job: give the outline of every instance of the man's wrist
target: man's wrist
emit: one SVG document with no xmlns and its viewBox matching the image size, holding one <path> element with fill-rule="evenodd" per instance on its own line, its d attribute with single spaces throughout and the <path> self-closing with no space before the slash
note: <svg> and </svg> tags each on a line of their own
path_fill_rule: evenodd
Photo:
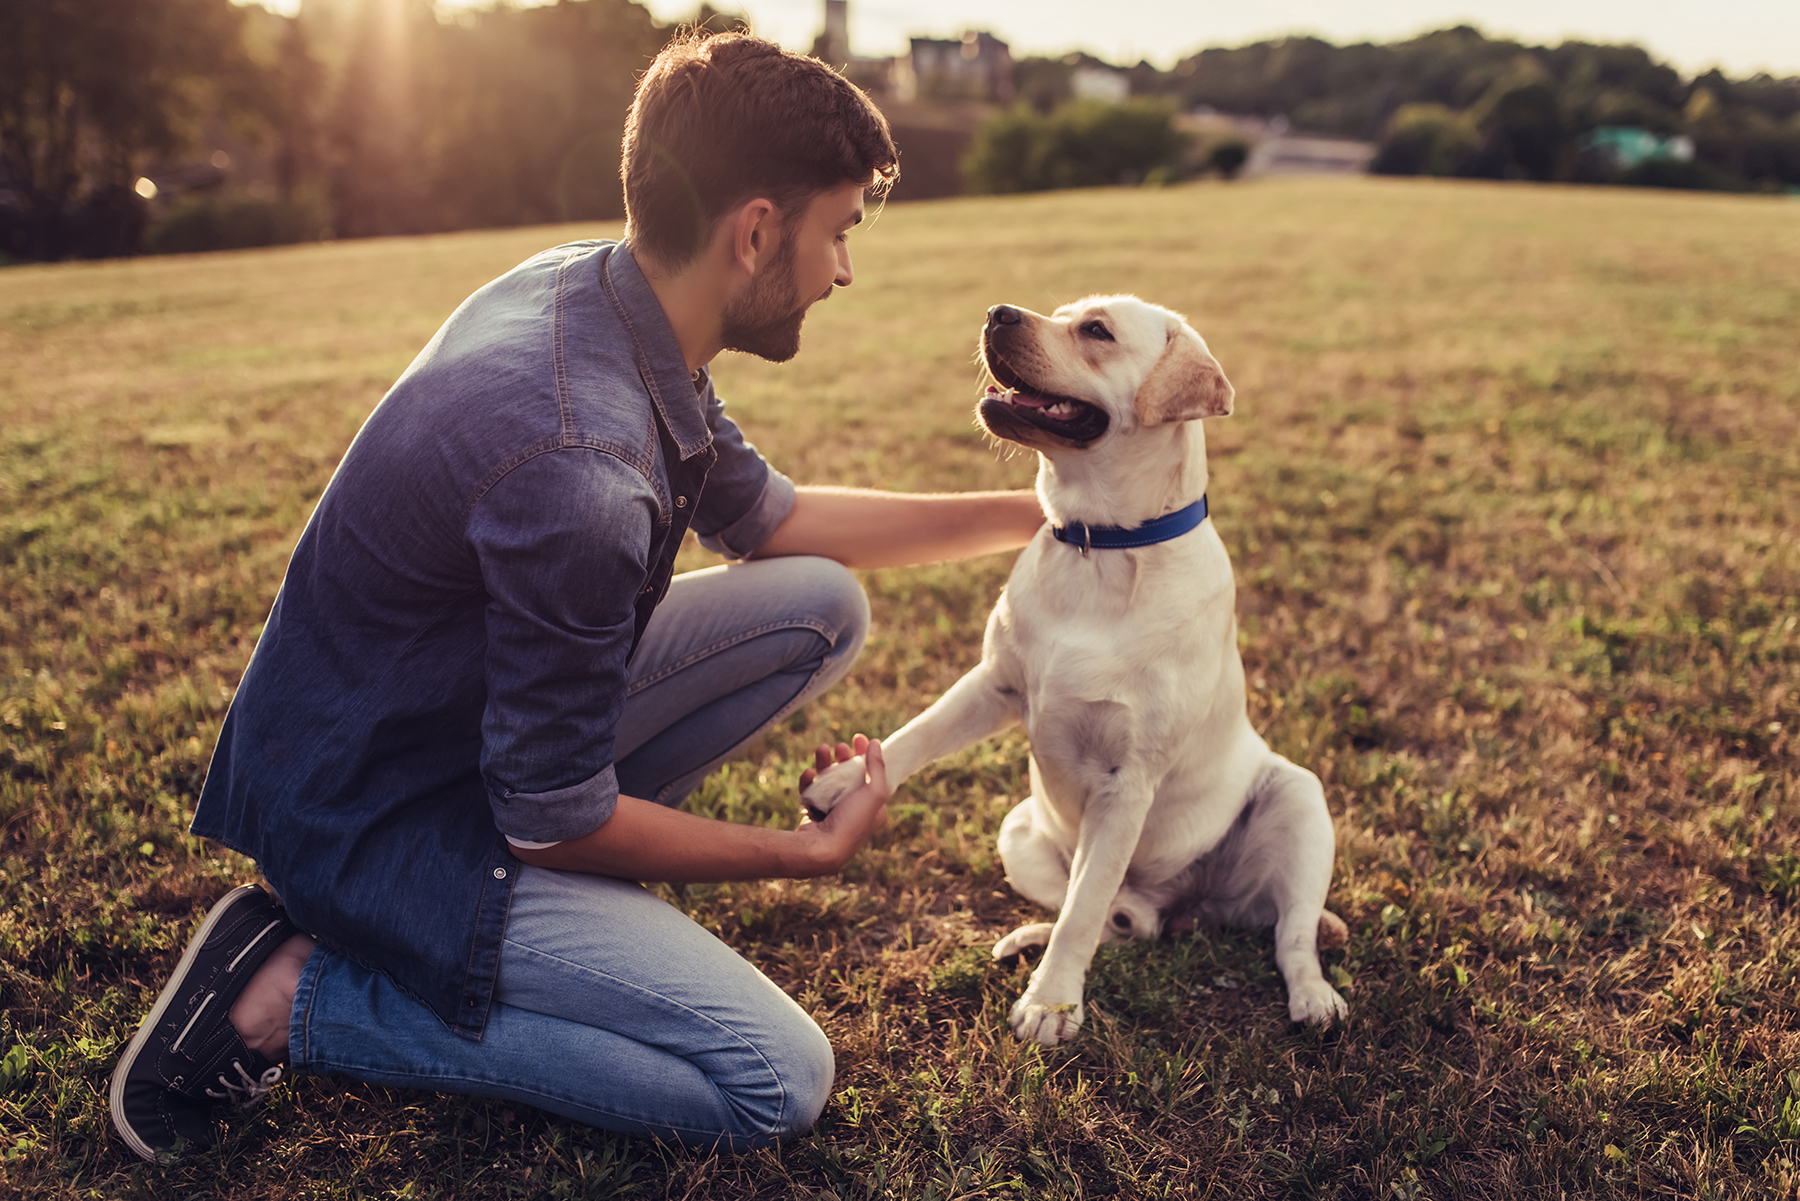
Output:
<svg viewBox="0 0 1800 1201">
<path fill-rule="evenodd" d="M 793 879 L 811 879 L 835 874 L 842 869 L 849 856 L 840 855 L 837 848 L 817 823 L 784 833 L 785 839 L 779 853 L 780 876 Z"/>
</svg>

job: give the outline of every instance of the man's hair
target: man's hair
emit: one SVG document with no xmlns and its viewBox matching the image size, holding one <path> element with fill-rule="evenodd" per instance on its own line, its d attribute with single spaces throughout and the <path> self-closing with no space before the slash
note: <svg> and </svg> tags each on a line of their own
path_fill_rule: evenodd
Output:
<svg viewBox="0 0 1800 1201">
<path fill-rule="evenodd" d="M 896 177 L 898 156 L 885 119 L 865 95 L 821 61 L 787 51 L 770 42 L 737 32 L 706 37 L 694 32 L 672 41 L 655 59 L 639 83 L 624 130 L 622 169 L 629 241 L 665 270 L 679 270 L 701 254 L 719 217 L 757 196 L 771 200 L 786 219 L 818 193 L 855 181 L 884 193 Z"/>
</svg>

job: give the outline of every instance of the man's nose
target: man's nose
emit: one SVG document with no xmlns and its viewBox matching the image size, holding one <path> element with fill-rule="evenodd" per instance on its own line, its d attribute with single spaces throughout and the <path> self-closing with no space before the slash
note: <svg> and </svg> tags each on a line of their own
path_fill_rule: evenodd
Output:
<svg viewBox="0 0 1800 1201">
<path fill-rule="evenodd" d="M 840 251 L 838 258 L 838 270 L 833 282 L 840 287 L 849 286 L 854 280 L 854 271 L 848 246 L 844 245 Z"/>
<path fill-rule="evenodd" d="M 1006 325 L 1019 325 L 1022 321 L 1021 311 L 1009 305 L 997 305 L 990 308 L 987 315 L 987 323 L 990 328 Z"/>
</svg>

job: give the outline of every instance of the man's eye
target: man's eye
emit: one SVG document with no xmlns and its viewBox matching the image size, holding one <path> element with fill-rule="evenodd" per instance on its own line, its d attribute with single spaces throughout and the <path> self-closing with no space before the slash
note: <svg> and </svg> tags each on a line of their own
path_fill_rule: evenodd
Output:
<svg viewBox="0 0 1800 1201">
<path fill-rule="evenodd" d="M 1081 331 L 1086 336 L 1105 341 L 1114 341 L 1113 337 L 1105 326 L 1100 321 L 1091 321 L 1079 327 Z"/>
</svg>

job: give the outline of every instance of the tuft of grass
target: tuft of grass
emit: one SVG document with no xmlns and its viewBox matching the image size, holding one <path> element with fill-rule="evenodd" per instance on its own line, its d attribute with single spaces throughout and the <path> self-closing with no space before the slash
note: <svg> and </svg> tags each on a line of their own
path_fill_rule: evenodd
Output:
<svg viewBox="0 0 1800 1201">
<path fill-rule="evenodd" d="M 1328 1033 L 1290 1028 L 1266 932 L 1211 931 L 1100 950 L 1090 979 L 1088 1027 L 1066 1048 L 1021 1047 L 1004 1020 L 1031 966 L 987 957 L 995 936 L 1041 914 L 1009 891 L 993 847 L 1001 818 L 1027 791 L 1023 737 L 1006 735 L 931 768 L 895 798 L 890 823 L 837 880 L 674 887 L 665 894 L 750 957 L 822 1022 L 838 1052 L 837 1092 L 814 1133 L 736 1160 L 620 1139 L 509 1105 L 311 1078 L 279 1091 L 220 1148 L 168 1169 L 139 1164 L 107 1131 L 105 1079 L 201 911 L 254 866 L 185 834 L 219 724 L 303 521 L 364 414 L 464 294 L 546 244 L 608 229 L 531 229 L 130 262 L 8 268 L 0 304 L 0 1194 L 48 1198 L 625 1197 L 1793 1197 L 1800 1188 L 1800 817 L 1795 732 L 1800 725 L 1800 374 L 1792 369 L 1800 243 L 1790 204 L 1755 198 L 1372 179 L 1191 186 L 892 206 L 856 237 L 857 284 L 816 309 L 794 364 L 723 361 L 719 385 L 751 439 L 796 479 L 912 489 L 1024 486 L 1033 464 L 989 445 L 972 426 L 975 334 L 990 303 L 1046 309 L 1089 292 L 1132 291 L 1189 313 L 1238 386 L 1238 415 L 1210 426 L 1214 518 L 1232 550 L 1253 719 L 1273 744 L 1325 780 L 1340 838 L 1332 901 L 1352 935 L 1325 967 L 1352 1003 L 1348 1023 Z M 850 680 L 705 783 L 692 807 L 737 821 L 794 822 L 793 778 L 807 747 L 829 735 L 890 732 L 968 669 L 1009 563 L 1002 558 L 865 576 L 878 626 Z"/>
</svg>

